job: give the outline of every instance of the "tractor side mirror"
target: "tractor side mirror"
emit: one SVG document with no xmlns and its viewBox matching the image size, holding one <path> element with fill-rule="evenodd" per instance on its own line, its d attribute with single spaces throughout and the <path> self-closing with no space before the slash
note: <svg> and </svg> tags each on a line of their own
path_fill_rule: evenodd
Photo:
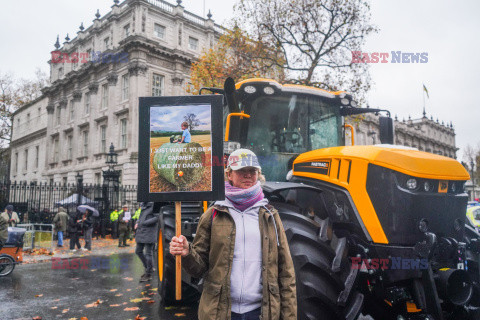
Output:
<svg viewBox="0 0 480 320">
<path fill-rule="evenodd" d="M 390 117 L 386 117 L 380 116 L 379 120 L 380 130 L 380 140 L 382 144 L 393 144 L 394 142 L 394 134 L 393 119 Z"/>
</svg>

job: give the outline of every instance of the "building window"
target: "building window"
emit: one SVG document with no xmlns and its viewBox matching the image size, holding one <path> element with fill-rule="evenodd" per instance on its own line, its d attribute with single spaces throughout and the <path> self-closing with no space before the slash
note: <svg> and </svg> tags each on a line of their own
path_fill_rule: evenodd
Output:
<svg viewBox="0 0 480 320">
<path fill-rule="evenodd" d="M 163 39 L 165 38 L 165 33 L 166 29 L 165 27 L 158 24 L 155 24 L 154 27 L 154 36 L 158 38 Z"/>
<path fill-rule="evenodd" d="M 125 27 L 124 25 L 124 38 L 128 37 L 130 34 L 130 26 L 128 23 Z"/>
<path fill-rule="evenodd" d="M 58 137 L 54 139 L 54 144 L 53 142 L 54 149 L 53 156 L 53 160 L 55 163 L 59 161 L 59 141 Z"/>
<path fill-rule="evenodd" d="M 89 114 L 90 112 L 90 103 L 91 99 L 90 97 L 90 93 L 86 93 L 85 95 L 84 108 L 84 112 L 85 114 Z"/>
<path fill-rule="evenodd" d="M 17 128 L 21 127 L 20 126 L 20 118 L 17 118 Z"/>
<path fill-rule="evenodd" d="M 35 168 L 38 168 L 39 166 L 39 146 L 36 146 L 35 149 Z"/>
<path fill-rule="evenodd" d="M 27 127 L 30 123 L 30 113 L 28 113 L 27 116 Z"/>
<path fill-rule="evenodd" d="M 57 107 L 56 112 L 56 124 L 59 125 L 61 120 L 61 108 L 59 107 Z"/>
<path fill-rule="evenodd" d="M 61 78 L 63 75 L 63 67 L 60 67 L 58 70 L 58 78 Z"/>
<path fill-rule="evenodd" d="M 28 169 L 28 149 L 25 149 L 24 156 L 25 156 L 24 163 L 24 171 L 27 171 Z"/>
<path fill-rule="evenodd" d="M 67 160 L 71 160 L 73 157 L 73 136 L 71 135 L 70 134 L 67 138 Z"/>
<path fill-rule="evenodd" d="M 120 144 L 121 148 L 126 148 L 127 146 L 127 119 L 121 119 L 120 123 L 121 125 L 121 139 Z"/>
<path fill-rule="evenodd" d="M 162 96 L 164 92 L 164 76 L 156 74 L 153 74 L 152 89 L 152 96 Z"/>
<path fill-rule="evenodd" d="M 108 50 L 109 49 L 110 41 L 109 37 L 108 37 L 104 39 L 104 50 Z"/>
<path fill-rule="evenodd" d="M 130 75 L 126 74 L 122 76 L 122 100 L 127 100 L 129 95 L 129 76 Z"/>
<path fill-rule="evenodd" d="M 100 185 L 101 183 L 101 173 L 95 173 L 95 184 Z"/>
<path fill-rule="evenodd" d="M 14 158 L 15 160 L 13 164 L 13 173 L 17 173 L 18 169 L 18 153 L 15 153 L 15 157 Z"/>
<path fill-rule="evenodd" d="M 107 149 L 106 142 L 106 129 L 107 129 L 106 125 L 102 125 L 100 128 L 100 152 L 102 153 L 106 153 Z"/>
<path fill-rule="evenodd" d="M 88 131 L 83 131 L 83 156 L 86 157 L 88 156 Z"/>
<path fill-rule="evenodd" d="M 91 49 L 87 49 L 87 56 L 85 60 L 90 61 L 92 60 L 92 52 L 91 54 L 92 50 Z"/>
<path fill-rule="evenodd" d="M 198 48 L 198 39 L 191 37 L 189 37 L 189 47 L 191 50 L 195 50 L 195 52 Z"/>
<path fill-rule="evenodd" d="M 75 103 L 72 99 L 70 102 L 70 111 L 69 116 L 70 114 L 70 119 L 69 119 L 70 121 L 74 120 L 75 114 Z"/>
<path fill-rule="evenodd" d="M 38 111 L 38 117 L 42 116 L 41 115 L 41 109 L 39 106 Z"/>
<path fill-rule="evenodd" d="M 108 84 L 103 84 L 102 87 L 102 109 L 104 109 L 108 108 L 108 96 L 109 92 Z"/>
</svg>

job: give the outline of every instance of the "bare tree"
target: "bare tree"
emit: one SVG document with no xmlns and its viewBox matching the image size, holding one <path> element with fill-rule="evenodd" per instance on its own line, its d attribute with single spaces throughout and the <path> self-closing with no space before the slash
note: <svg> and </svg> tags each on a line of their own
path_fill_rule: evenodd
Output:
<svg viewBox="0 0 480 320">
<path fill-rule="evenodd" d="M 184 121 L 188 122 L 190 131 L 193 131 L 193 129 L 201 124 L 200 119 L 197 118 L 196 114 L 192 113 L 188 113 L 188 114 L 184 116 Z"/>
<path fill-rule="evenodd" d="M 14 112 L 24 105 L 33 101 L 41 96 L 41 89 L 47 85 L 48 81 L 46 75 L 37 68 L 35 79 L 17 79 L 10 73 L 0 73 L 0 147 L 8 147 L 11 141 L 12 119 Z"/>
<path fill-rule="evenodd" d="M 236 14 L 240 26 L 252 33 L 252 38 L 267 43 L 273 44 L 283 52 L 283 58 L 264 56 L 263 58 L 272 62 L 284 61 L 283 67 L 287 70 L 290 82 L 315 86 L 330 90 L 347 90 L 354 95 L 359 103 L 365 102 L 365 96 L 370 87 L 371 81 L 368 70 L 368 65 L 363 63 L 352 63 L 352 52 L 361 51 L 367 35 L 378 31 L 376 27 L 370 23 L 370 6 L 367 0 L 239 0 L 235 8 Z"/>
</svg>

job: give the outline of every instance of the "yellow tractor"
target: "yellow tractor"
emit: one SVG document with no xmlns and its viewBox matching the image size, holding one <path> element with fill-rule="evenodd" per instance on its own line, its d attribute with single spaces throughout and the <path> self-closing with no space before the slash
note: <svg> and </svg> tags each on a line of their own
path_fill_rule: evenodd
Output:
<svg viewBox="0 0 480 320">
<path fill-rule="evenodd" d="M 372 112 L 382 113 L 386 110 L 357 107 L 349 94 L 343 92 L 334 92 L 298 85 L 283 85 L 269 79 L 250 79 L 236 84 L 228 78 L 223 89 L 203 88 L 224 95 L 224 122 L 225 134 L 224 151 L 227 155 L 237 148 L 248 148 L 256 153 L 268 182 L 263 187 L 265 195 L 279 211 L 286 231 L 296 272 L 298 303 L 298 319 L 356 319 L 362 314 L 378 319 L 479 319 L 479 235 L 474 228 L 465 225 L 467 200 L 463 186 L 470 176 L 460 163 L 453 159 L 393 144 L 393 120 L 389 117 L 380 117 L 380 145 L 364 146 L 345 146 L 346 128 L 344 116 Z M 175 235 L 174 207 L 165 204 L 161 209 L 158 255 L 159 290 L 166 303 L 174 302 L 175 261 L 168 251 L 169 240 Z M 192 241 L 199 218 L 205 208 L 201 203 L 182 203 L 182 234 Z M 203 281 L 182 274 L 183 304 L 198 299 Z"/>
</svg>

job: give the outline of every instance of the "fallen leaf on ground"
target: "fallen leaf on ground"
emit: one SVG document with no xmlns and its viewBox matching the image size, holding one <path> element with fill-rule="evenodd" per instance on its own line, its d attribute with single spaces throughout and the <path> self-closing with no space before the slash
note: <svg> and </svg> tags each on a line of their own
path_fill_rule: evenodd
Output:
<svg viewBox="0 0 480 320">
<path fill-rule="evenodd" d="M 164 310 L 168 310 L 177 309 L 177 307 L 173 306 L 169 306 L 164 308 L 166 309 Z"/>
<path fill-rule="evenodd" d="M 150 296 L 155 295 L 155 293 L 153 292 L 148 294 Z"/>
<path fill-rule="evenodd" d="M 126 289 L 126 291 L 131 291 L 131 289 Z"/>
<path fill-rule="evenodd" d="M 149 284 L 145 284 L 146 287 L 152 286 Z"/>
<path fill-rule="evenodd" d="M 86 317 L 81 317 L 81 319 L 79 320 L 88 320 L 88 318 Z"/>
<path fill-rule="evenodd" d="M 119 304 L 114 304 L 110 305 L 110 307 L 117 307 L 121 305 Z"/>
<path fill-rule="evenodd" d="M 134 311 L 139 310 L 139 307 L 132 307 L 128 308 L 125 308 L 124 311 Z"/>
<path fill-rule="evenodd" d="M 76 318 L 70 318 L 67 320 L 79 320 Z"/>
<path fill-rule="evenodd" d="M 152 298 L 143 297 L 145 298 L 139 298 L 131 299 L 130 302 L 137 303 L 143 301 L 149 300 Z"/>
<path fill-rule="evenodd" d="M 155 291 L 159 290 L 157 289 L 159 288 L 153 288 L 149 290 Z"/>
<path fill-rule="evenodd" d="M 119 294 L 114 295 L 118 297 L 119 297 L 123 295 L 124 294 L 119 293 Z"/>
<path fill-rule="evenodd" d="M 64 309 L 63 308 L 62 313 L 66 313 L 70 310 L 68 309 Z"/>
<path fill-rule="evenodd" d="M 51 307 L 52 310 L 59 308 L 57 307 Z"/>
<path fill-rule="evenodd" d="M 119 289 L 111 289 L 110 292 L 115 292 Z"/>
<path fill-rule="evenodd" d="M 42 294 L 39 294 L 35 295 L 35 297 L 42 297 L 44 295 Z"/>
<path fill-rule="evenodd" d="M 187 315 L 184 313 L 177 313 L 176 312 L 175 317 L 184 317 Z"/>
<path fill-rule="evenodd" d="M 142 317 L 139 315 L 137 315 L 134 320 L 142 320 L 146 319 L 146 317 Z"/>
<path fill-rule="evenodd" d="M 156 303 L 155 302 L 154 300 L 150 300 L 146 302 L 150 304 Z"/>
<path fill-rule="evenodd" d="M 56 299 L 52 301 L 57 302 L 61 300 L 59 299 Z"/>
<path fill-rule="evenodd" d="M 133 281 L 133 278 L 129 277 L 126 277 L 122 279 L 129 281 Z"/>
<path fill-rule="evenodd" d="M 99 299 L 98 300 L 90 304 L 85 305 L 86 308 L 96 307 L 97 306 L 102 303 L 103 303 L 103 301 Z"/>
<path fill-rule="evenodd" d="M 36 316 L 31 319 L 33 320 L 42 320 L 42 317 L 38 316 Z"/>
</svg>

